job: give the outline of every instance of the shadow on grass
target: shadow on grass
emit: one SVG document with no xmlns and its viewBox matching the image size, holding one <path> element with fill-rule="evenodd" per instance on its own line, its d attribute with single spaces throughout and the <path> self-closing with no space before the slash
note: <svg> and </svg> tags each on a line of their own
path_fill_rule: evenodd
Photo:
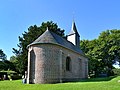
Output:
<svg viewBox="0 0 120 90">
<path fill-rule="evenodd" d="M 98 82 L 105 81 L 109 81 L 116 77 L 117 76 L 112 76 L 108 77 L 103 77 L 97 78 L 93 78 L 82 80 L 78 81 L 81 82 Z"/>
</svg>

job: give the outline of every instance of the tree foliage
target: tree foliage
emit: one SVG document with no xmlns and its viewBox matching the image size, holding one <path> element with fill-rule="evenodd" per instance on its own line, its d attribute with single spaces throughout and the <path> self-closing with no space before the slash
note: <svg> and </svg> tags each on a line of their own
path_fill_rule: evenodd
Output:
<svg viewBox="0 0 120 90">
<path fill-rule="evenodd" d="M 7 60 L 7 56 L 6 55 L 2 50 L 1 48 L 0 50 L 0 60 L 2 61 Z"/>
<path fill-rule="evenodd" d="M 27 70 L 27 59 L 28 55 L 26 54 L 28 54 L 27 45 L 28 45 L 34 41 L 36 39 L 42 34 L 44 33 L 47 28 L 50 30 L 51 30 L 57 34 L 64 37 L 64 30 L 61 30 L 60 27 L 59 29 L 57 24 L 52 22 L 53 21 L 47 21 L 49 22 L 44 22 L 40 25 L 42 26 L 35 26 L 37 25 L 31 26 L 28 28 L 28 32 L 25 31 L 22 35 L 23 36 L 19 36 L 19 44 L 17 45 L 19 49 L 17 49 L 13 48 L 13 52 L 16 56 L 16 62 L 17 66 L 16 67 L 18 72 L 23 73 L 24 73 L 25 70 Z"/>
<path fill-rule="evenodd" d="M 16 56 L 11 56 L 10 58 L 10 62 L 13 64 L 14 68 L 13 72 L 14 71 L 18 71 L 19 73 L 19 66 L 18 68 L 19 64 Z"/>
<path fill-rule="evenodd" d="M 80 46 L 81 44 L 81 48 L 85 53 L 88 56 L 89 60 L 89 73 L 93 73 L 97 76 L 102 73 L 107 73 L 107 75 L 112 75 L 112 71 L 113 65 L 115 62 L 120 60 L 120 30 L 106 30 L 108 31 L 103 31 L 98 38 L 99 39 L 89 40 L 82 40 Z"/>
<path fill-rule="evenodd" d="M 7 60 L 7 56 L 6 55 L 3 51 L 4 50 L 0 49 L 0 71 L 3 70 L 9 70 L 7 69 L 11 70 L 15 69 L 14 68 L 12 63 Z"/>
</svg>

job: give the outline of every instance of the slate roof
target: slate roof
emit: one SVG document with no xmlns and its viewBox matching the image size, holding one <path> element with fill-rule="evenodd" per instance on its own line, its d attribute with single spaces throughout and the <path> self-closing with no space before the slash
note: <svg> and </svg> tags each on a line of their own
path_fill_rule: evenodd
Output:
<svg viewBox="0 0 120 90">
<path fill-rule="evenodd" d="M 28 47 L 32 45 L 40 44 L 45 43 L 43 44 L 47 43 L 45 44 L 49 43 L 56 44 L 64 47 L 72 50 L 83 55 L 84 55 L 82 51 L 83 50 L 81 50 L 73 44 L 67 40 L 58 35 L 53 32 L 49 30 L 46 30 L 41 36 L 37 38 L 34 42 L 29 45 L 28 46 Z"/>
</svg>

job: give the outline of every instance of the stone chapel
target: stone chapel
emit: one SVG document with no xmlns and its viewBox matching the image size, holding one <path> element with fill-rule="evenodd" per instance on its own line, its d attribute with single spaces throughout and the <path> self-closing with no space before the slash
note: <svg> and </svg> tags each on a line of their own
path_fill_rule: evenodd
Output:
<svg viewBox="0 0 120 90">
<path fill-rule="evenodd" d="M 28 66 L 27 83 L 33 83 L 37 84 L 44 83 L 55 83 L 69 81 L 77 81 L 81 79 L 84 79 L 88 77 L 88 59 L 84 54 L 80 48 L 80 36 L 78 32 L 74 21 L 73 20 L 72 25 L 71 31 L 68 36 L 67 34 L 67 39 L 65 39 L 51 31 L 47 29 L 45 32 L 32 43 L 29 45 L 28 46 Z"/>
</svg>

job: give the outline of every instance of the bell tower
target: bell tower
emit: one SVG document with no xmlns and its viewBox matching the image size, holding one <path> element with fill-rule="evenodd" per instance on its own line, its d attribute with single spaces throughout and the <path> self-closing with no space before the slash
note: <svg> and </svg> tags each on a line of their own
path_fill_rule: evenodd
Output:
<svg viewBox="0 0 120 90">
<path fill-rule="evenodd" d="M 80 36 L 78 32 L 74 21 L 72 23 L 72 27 L 70 32 L 68 36 L 67 34 L 67 40 L 71 42 L 76 46 L 79 48 L 80 48 Z"/>
</svg>

